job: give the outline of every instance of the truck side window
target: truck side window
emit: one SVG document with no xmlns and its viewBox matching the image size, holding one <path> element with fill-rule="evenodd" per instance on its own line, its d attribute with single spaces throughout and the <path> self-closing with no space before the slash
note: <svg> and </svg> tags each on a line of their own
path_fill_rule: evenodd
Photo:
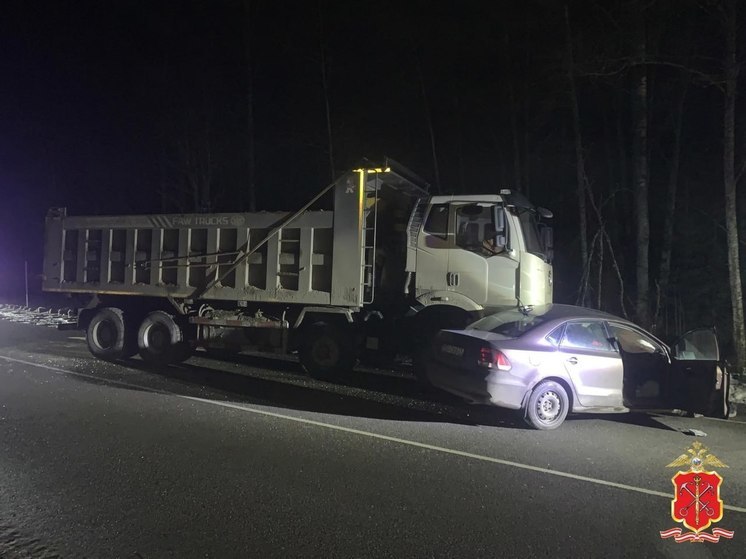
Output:
<svg viewBox="0 0 746 559">
<path fill-rule="evenodd" d="M 504 244 L 497 244 L 497 231 L 494 219 L 494 206 L 474 204 L 467 204 L 456 207 L 456 245 L 463 249 L 478 253 L 486 257 L 502 253 L 505 248 Z"/>
<path fill-rule="evenodd" d="M 445 239 L 447 238 L 448 228 L 449 206 L 448 204 L 436 204 L 431 207 L 423 230 L 428 233 Z"/>
</svg>

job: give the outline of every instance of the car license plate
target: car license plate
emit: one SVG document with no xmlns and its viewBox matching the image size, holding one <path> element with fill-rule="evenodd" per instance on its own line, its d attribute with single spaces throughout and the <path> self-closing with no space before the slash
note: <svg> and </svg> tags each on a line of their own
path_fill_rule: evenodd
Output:
<svg viewBox="0 0 746 559">
<path fill-rule="evenodd" d="M 462 357 L 464 352 L 464 348 L 447 344 L 441 345 L 441 352 L 450 355 L 457 357 Z"/>
</svg>

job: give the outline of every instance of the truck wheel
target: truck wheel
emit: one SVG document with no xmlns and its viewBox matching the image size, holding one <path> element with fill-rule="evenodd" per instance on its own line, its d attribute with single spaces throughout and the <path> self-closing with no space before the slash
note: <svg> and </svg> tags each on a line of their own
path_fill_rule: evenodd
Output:
<svg viewBox="0 0 746 559">
<path fill-rule="evenodd" d="M 108 307 L 100 309 L 93 317 L 86 330 L 86 340 L 90 352 L 98 358 L 109 361 L 113 361 L 133 356 L 133 347 L 137 347 L 130 338 L 129 331 L 125 321 L 123 311 L 117 308 Z"/>
<path fill-rule="evenodd" d="M 302 342 L 300 347 L 299 356 L 302 367 L 313 377 L 319 379 L 330 379 L 341 373 L 349 371 L 354 367 L 356 358 L 354 349 L 352 336 L 348 335 L 340 328 L 324 323 L 318 323 L 313 325 L 304 333 Z"/>
<path fill-rule="evenodd" d="M 172 356 L 171 363 L 182 363 L 192 357 L 194 352 L 192 347 L 188 342 L 182 341 L 174 347 L 174 350 Z"/>
<path fill-rule="evenodd" d="M 525 410 L 525 419 L 528 424 L 536 429 L 543 430 L 553 430 L 560 426 L 564 421 L 569 411 L 569 398 L 563 386 L 553 381 L 542 381 L 535 387 L 528 399 Z"/>
<path fill-rule="evenodd" d="M 146 316 L 140 326 L 137 337 L 137 341 L 140 355 L 144 361 L 152 364 L 161 365 L 182 361 L 189 357 L 184 348 L 187 344 L 184 340 L 183 330 L 175 321 L 173 316 L 163 311 L 153 311 Z"/>
<path fill-rule="evenodd" d="M 470 321 L 468 315 L 465 311 L 454 309 L 441 310 L 443 311 L 426 313 L 418 317 L 414 338 L 414 347 L 412 351 L 412 360 L 413 372 L 421 390 L 428 392 L 435 391 L 435 387 L 430 382 L 427 376 L 427 365 L 435 336 L 443 329 L 464 329 Z"/>
</svg>

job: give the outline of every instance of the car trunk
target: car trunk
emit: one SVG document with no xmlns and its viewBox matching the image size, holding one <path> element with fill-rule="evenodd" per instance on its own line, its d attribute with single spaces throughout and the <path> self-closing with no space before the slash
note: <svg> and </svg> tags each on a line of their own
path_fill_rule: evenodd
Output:
<svg viewBox="0 0 746 559">
<path fill-rule="evenodd" d="M 458 370 L 469 370 L 476 373 L 479 369 L 478 364 L 480 357 L 480 350 L 484 347 L 490 347 L 489 341 L 478 338 L 480 334 L 488 335 L 490 333 L 484 333 L 477 331 L 471 331 L 467 334 L 444 330 L 437 335 L 431 349 L 431 358 L 435 361 Z M 488 373 L 486 367 L 483 372 Z"/>
</svg>

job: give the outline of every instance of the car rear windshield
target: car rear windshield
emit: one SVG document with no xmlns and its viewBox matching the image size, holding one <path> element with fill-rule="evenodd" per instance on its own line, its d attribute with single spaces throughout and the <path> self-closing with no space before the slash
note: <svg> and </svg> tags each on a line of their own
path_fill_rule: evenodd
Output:
<svg viewBox="0 0 746 559">
<path fill-rule="evenodd" d="M 484 317 L 469 326 L 469 328 L 499 334 L 509 338 L 517 338 L 530 331 L 546 321 L 546 317 L 539 315 L 524 314 L 517 310 L 509 310 Z"/>
</svg>

